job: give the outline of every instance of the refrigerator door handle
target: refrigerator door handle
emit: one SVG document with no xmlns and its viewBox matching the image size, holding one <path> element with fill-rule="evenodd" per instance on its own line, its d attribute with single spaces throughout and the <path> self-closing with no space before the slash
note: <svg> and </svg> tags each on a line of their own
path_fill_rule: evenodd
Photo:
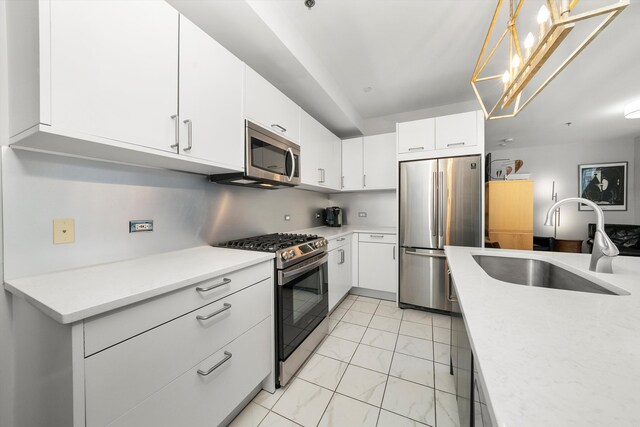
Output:
<svg viewBox="0 0 640 427">
<path fill-rule="evenodd" d="M 444 219 L 445 221 L 444 214 L 444 173 L 440 170 L 439 175 L 438 185 L 439 189 L 439 235 L 440 237 L 444 237 Z M 439 246 L 443 246 L 441 241 Z"/>
<path fill-rule="evenodd" d="M 436 181 L 437 177 L 437 172 L 433 172 L 432 185 L 432 207 L 431 224 L 432 236 L 436 236 L 436 216 L 437 212 L 436 205 L 436 200 L 437 188 Z"/>
<path fill-rule="evenodd" d="M 405 253 L 409 255 L 414 255 L 427 257 L 446 258 L 446 255 L 441 251 L 440 251 L 418 252 L 417 250 L 407 249 L 406 248 Z"/>
</svg>

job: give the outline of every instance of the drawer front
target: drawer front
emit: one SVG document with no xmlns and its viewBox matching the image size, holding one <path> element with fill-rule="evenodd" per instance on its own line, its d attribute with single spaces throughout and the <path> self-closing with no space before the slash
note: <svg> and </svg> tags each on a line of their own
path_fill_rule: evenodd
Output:
<svg viewBox="0 0 640 427">
<path fill-rule="evenodd" d="M 189 426 L 194 427 L 219 425 L 230 413 L 269 373 L 273 368 L 271 360 L 271 328 L 273 320 L 269 317 L 237 339 L 186 372 L 170 384 L 109 425 L 121 427 L 129 426 L 134 427 L 147 426 L 162 427 Z M 198 373 L 199 370 L 205 372 L 227 359 L 207 376 Z"/>
<path fill-rule="evenodd" d="M 351 243 L 352 236 L 350 233 L 349 235 L 343 236 L 329 240 L 328 247 L 328 251 L 330 251 L 346 245 Z"/>
<path fill-rule="evenodd" d="M 394 244 L 397 242 L 397 234 L 369 233 L 359 233 L 359 242 L 383 243 L 387 243 Z"/>
<path fill-rule="evenodd" d="M 273 272 L 273 261 L 268 261 L 218 277 L 198 283 L 177 291 L 91 318 L 84 321 L 85 343 L 85 358 L 95 353 L 178 317 L 182 315 L 226 296 L 272 276 Z M 223 285 L 207 291 L 198 291 L 198 288 L 203 289 L 217 285 Z"/>
<path fill-rule="evenodd" d="M 267 279 L 257 284 L 197 310 L 85 359 L 86 417 L 88 426 L 102 426 L 133 407 L 195 365 L 271 315 L 273 304 L 273 279 Z M 201 318 L 217 312 L 217 314 L 208 319 Z"/>
</svg>

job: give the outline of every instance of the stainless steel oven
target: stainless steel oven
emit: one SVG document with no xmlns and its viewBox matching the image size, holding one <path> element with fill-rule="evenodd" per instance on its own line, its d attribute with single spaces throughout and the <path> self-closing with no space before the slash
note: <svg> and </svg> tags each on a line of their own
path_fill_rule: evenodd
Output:
<svg viewBox="0 0 640 427">
<path fill-rule="evenodd" d="M 328 333 L 328 323 L 326 319 L 328 312 L 328 253 L 324 252 L 286 268 L 277 270 L 276 313 L 276 341 L 278 361 L 277 365 L 279 385 L 285 386 L 319 343 Z"/>
</svg>

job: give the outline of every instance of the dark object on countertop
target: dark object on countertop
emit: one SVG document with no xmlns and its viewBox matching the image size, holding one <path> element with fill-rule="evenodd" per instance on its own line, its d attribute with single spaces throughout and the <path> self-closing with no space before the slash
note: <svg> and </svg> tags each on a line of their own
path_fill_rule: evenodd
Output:
<svg viewBox="0 0 640 427">
<path fill-rule="evenodd" d="M 621 254 L 618 255 L 629 256 L 640 256 L 640 225 L 624 224 L 606 224 L 604 228 L 606 233 L 616 246 Z M 595 233 L 595 224 L 591 223 L 588 226 L 588 237 L 589 235 L 588 246 L 590 253 L 592 249 L 592 240 Z"/>
<path fill-rule="evenodd" d="M 552 237 L 534 236 L 533 239 L 533 251 L 543 251 L 564 252 L 579 253 L 583 252 L 583 240 L 574 240 L 556 239 Z"/>
<path fill-rule="evenodd" d="M 533 236 L 533 251 L 554 251 L 555 245 L 555 240 L 553 237 Z"/>
<path fill-rule="evenodd" d="M 332 227 L 342 227 L 342 211 L 340 207 L 327 207 L 325 211 L 325 222 L 327 226 Z"/>
</svg>

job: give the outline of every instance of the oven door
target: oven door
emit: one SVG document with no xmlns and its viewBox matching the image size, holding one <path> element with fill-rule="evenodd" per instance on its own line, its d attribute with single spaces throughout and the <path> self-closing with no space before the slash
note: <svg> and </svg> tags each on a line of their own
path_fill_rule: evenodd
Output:
<svg viewBox="0 0 640 427">
<path fill-rule="evenodd" d="M 300 169 L 299 162 L 300 150 L 299 146 L 250 122 L 247 122 L 246 133 L 246 175 L 253 178 L 257 178 L 278 184 L 291 185 L 300 185 Z"/>
<path fill-rule="evenodd" d="M 277 342 L 278 358 L 280 362 L 280 384 L 285 385 L 288 380 L 297 370 L 327 332 L 318 333 L 316 329 L 322 324 L 328 313 L 328 253 L 323 253 L 284 270 L 278 270 L 277 303 Z M 283 363 L 290 364 L 283 370 Z"/>
</svg>

